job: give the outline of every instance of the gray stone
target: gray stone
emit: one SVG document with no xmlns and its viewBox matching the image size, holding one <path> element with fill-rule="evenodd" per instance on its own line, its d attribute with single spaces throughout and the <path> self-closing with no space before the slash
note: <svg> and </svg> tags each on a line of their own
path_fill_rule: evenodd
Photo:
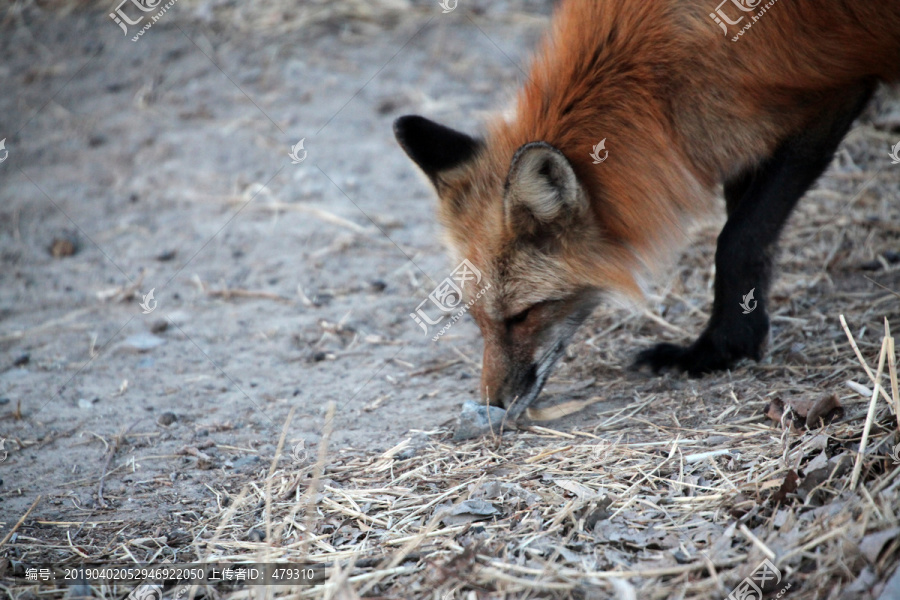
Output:
<svg viewBox="0 0 900 600">
<path fill-rule="evenodd" d="M 146 352 L 167 343 L 165 339 L 148 333 L 140 333 L 128 337 L 123 341 L 123 349 L 139 352 Z"/>
<path fill-rule="evenodd" d="M 158 418 L 158 423 L 164 426 L 168 426 L 177 421 L 178 420 L 177 416 L 172 412 L 167 411 L 161 414 Z"/>
<path fill-rule="evenodd" d="M 489 433 L 499 434 L 506 414 L 504 409 L 497 407 L 483 405 L 470 401 L 465 401 L 461 413 L 458 419 L 458 425 L 453 437 L 453 441 L 460 441 L 477 438 Z M 506 424 L 507 428 L 512 429 L 511 424 Z"/>
</svg>

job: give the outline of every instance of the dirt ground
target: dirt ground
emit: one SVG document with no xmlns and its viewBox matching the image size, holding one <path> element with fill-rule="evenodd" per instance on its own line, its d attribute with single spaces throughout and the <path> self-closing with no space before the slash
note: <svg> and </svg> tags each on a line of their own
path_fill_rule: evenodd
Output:
<svg viewBox="0 0 900 600">
<path fill-rule="evenodd" d="M 0 43 L 4 51 L 1 130 L 10 156 L 2 166 L 0 193 L 0 360 L 1 434 L 11 455 L 2 466 L 2 518 L 7 527 L 41 494 L 44 499 L 34 515 L 63 521 L 101 508 L 96 489 L 112 439 L 125 430 L 131 432 L 109 469 L 136 460 L 106 477 L 104 495 L 106 517 L 166 520 L 185 499 L 212 501 L 203 483 L 267 465 L 288 410 L 298 409 L 288 441 L 317 443 L 328 401 L 338 404 L 332 444 L 340 448 L 385 449 L 413 430 L 430 430 L 452 419 L 465 399 L 476 398 L 479 357 L 477 327 L 462 322 L 438 345 L 425 338 L 409 316 L 448 268 L 433 215 L 431 193 L 393 140 L 391 121 L 406 112 L 422 112 L 473 128 L 486 110 L 503 103 L 522 75 L 510 60 L 521 62 L 540 31 L 541 16 L 516 15 L 516 28 L 503 19 L 509 10 L 495 6 L 475 25 L 462 16 L 420 11 L 374 23 L 339 17 L 275 37 L 214 28 L 173 12 L 133 44 L 103 12 L 48 14 L 39 10 L 9 11 Z M 208 438 L 220 449 L 209 471 L 196 471 L 178 450 Z M 56 239 L 74 241 L 75 255 L 55 259 L 48 250 Z M 308 157 L 295 166 L 287 153 L 302 138 Z M 139 304 L 152 288 L 157 308 L 146 316 Z M 158 421 L 168 412 L 177 419 L 167 427 Z M 229 295 L 228 290 L 247 290 L 258 296 Z"/>
<path fill-rule="evenodd" d="M 7 8 L 0 29 L 0 135 L 9 154 L 0 167 L 0 450 L 0 537 L 35 505 L 11 542 L 46 539 L 48 560 L 66 555 L 66 535 L 77 544 L 95 543 L 84 523 L 180 532 L 219 512 L 216 490 L 238 485 L 269 470 L 287 414 L 296 410 L 284 445 L 305 458 L 320 441 L 328 403 L 337 404 L 329 453 L 377 454 L 405 440 L 444 439 L 464 400 L 477 400 L 482 345 L 474 323 L 464 319 L 436 344 L 408 316 L 452 267 L 443 253 L 430 190 L 392 139 L 391 122 L 402 114 L 419 113 L 473 132 L 490 111 L 506 105 L 522 79 L 528 55 L 545 27 L 552 2 L 481 2 L 446 15 L 432 2 L 368 15 L 323 15 L 294 26 L 276 13 L 254 21 L 233 4 L 182 1 L 134 43 L 100 10 L 55 11 L 24 3 Z M 844 145 L 831 171 L 795 216 L 785 237 L 780 278 L 774 292 L 772 344 L 765 361 L 699 380 L 627 372 L 635 352 L 659 339 L 685 341 L 700 330 L 710 303 L 716 223 L 702 229 L 645 308 L 601 307 L 577 337 L 542 397 L 549 402 L 602 396 L 602 403 L 552 424 L 555 431 L 592 430 L 611 410 L 642 406 L 642 418 L 687 427 L 703 418 L 755 419 L 771 396 L 836 393 L 850 406 L 868 402 L 844 382 L 867 383 L 837 319 L 844 313 L 870 365 L 876 363 L 883 317 L 900 326 L 898 261 L 900 166 L 891 168 L 887 153 L 900 137 L 891 127 L 900 103 L 886 91 Z M 294 165 L 288 153 L 302 138 L 305 160 Z M 692 406 L 688 420 L 678 422 L 679 406 Z M 140 306 L 152 289 L 151 313 Z"/>
</svg>

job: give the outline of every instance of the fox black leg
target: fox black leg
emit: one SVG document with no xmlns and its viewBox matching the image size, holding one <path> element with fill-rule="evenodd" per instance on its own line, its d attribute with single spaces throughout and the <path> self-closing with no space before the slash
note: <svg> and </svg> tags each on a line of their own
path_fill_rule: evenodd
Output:
<svg viewBox="0 0 900 600">
<path fill-rule="evenodd" d="M 639 353 L 634 367 L 648 367 L 655 373 L 674 368 L 695 377 L 713 371 L 727 369 L 742 358 L 762 359 L 769 330 L 767 299 L 775 251 L 779 234 L 797 202 L 829 165 L 842 139 L 870 99 L 874 86 L 866 83 L 849 96 L 845 92 L 837 102 L 833 94 L 817 121 L 800 134 L 784 141 L 772 156 L 756 167 L 725 183 L 724 190 L 728 219 L 718 238 L 716 256 L 715 296 L 710 320 L 700 337 L 691 345 L 660 344 Z M 746 297 L 753 290 L 753 299 Z"/>
</svg>

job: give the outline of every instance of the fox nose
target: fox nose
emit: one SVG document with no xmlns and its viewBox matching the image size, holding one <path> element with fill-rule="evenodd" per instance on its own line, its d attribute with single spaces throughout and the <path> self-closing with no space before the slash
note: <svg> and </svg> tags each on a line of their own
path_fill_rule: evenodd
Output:
<svg viewBox="0 0 900 600">
<path fill-rule="evenodd" d="M 516 365 L 507 360 L 490 360 L 486 357 L 482 374 L 482 401 L 491 405 L 501 407 L 517 415 L 524 411 L 534 393 L 534 388 L 537 382 L 537 364 Z M 499 369 L 500 364 L 506 368 Z"/>
</svg>

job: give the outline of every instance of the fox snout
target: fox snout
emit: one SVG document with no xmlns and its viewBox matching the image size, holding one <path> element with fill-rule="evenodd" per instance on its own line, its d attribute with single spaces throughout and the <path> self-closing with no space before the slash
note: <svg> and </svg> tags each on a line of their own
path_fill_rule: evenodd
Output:
<svg viewBox="0 0 900 600">
<path fill-rule="evenodd" d="M 500 323 L 480 323 L 485 343 L 481 384 L 482 402 L 506 408 L 510 420 L 517 420 L 539 395 L 555 365 L 563 355 L 573 335 L 593 310 L 597 302 L 595 293 L 584 291 L 563 300 L 542 303 Z"/>
<path fill-rule="evenodd" d="M 516 420 L 534 401 L 542 389 L 553 366 L 565 351 L 566 344 L 561 341 L 542 356 L 536 359 L 524 353 L 521 348 L 513 349 L 500 349 L 486 344 L 484 355 L 481 388 L 483 402 L 506 408 L 509 419 Z"/>
</svg>

